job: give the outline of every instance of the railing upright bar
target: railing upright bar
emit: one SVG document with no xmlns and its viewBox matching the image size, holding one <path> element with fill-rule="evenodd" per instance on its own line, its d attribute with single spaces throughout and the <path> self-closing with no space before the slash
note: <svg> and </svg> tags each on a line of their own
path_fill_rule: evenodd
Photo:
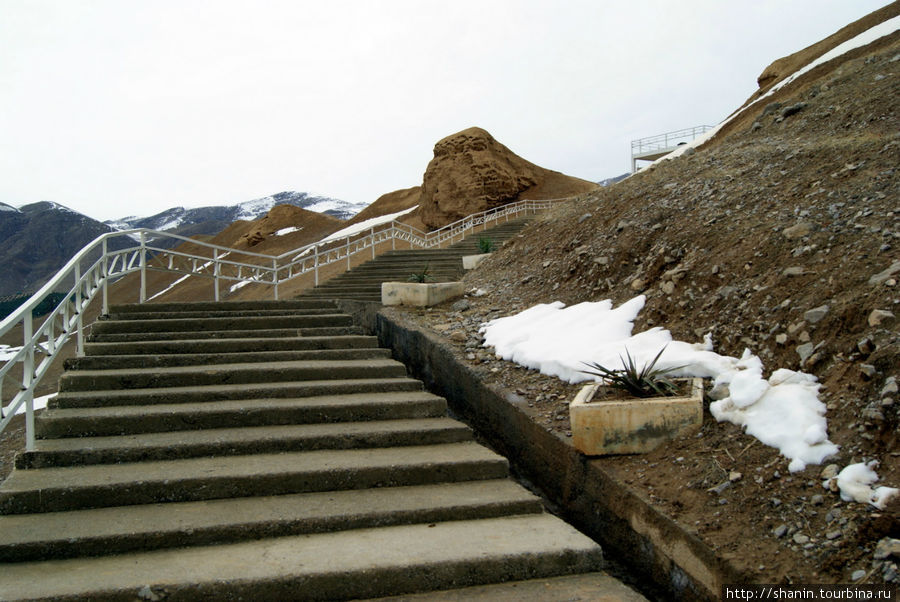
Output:
<svg viewBox="0 0 900 602">
<path fill-rule="evenodd" d="M 26 350 L 23 365 L 23 388 L 25 392 L 26 414 L 26 451 L 32 451 L 35 447 L 34 410 L 32 384 L 34 376 L 34 356 L 33 333 L 33 318 L 32 311 L 29 309 L 25 314 L 23 321 L 23 344 Z"/>
<path fill-rule="evenodd" d="M 108 315 L 109 311 L 108 298 L 109 263 L 108 252 L 108 246 L 107 239 L 102 240 L 102 270 L 101 274 L 102 280 L 102 306 L 101 311 L 102 315 Z"/>
<path fill-rule="evenodd" d="M 278 260 L 273 258 L 273 278 L 274 290 L 273 292 L 274 296 L 274 300 L 279 300 L 279 288 L 278 265 Z"/>
<path fill-rule="evenodd" d="M 140 237 L 140 282 L 139 303 L 144 303 L 146 300 L 146 232 L 141 230 Z"/>
<path fill-rule="evenodd" d="M 84 357 L 83 311 L 82 304 L 81 274 L 80 264 L 76 263 L 74 272 L 75 282 L 75 301 L 76 323 L 76 357 Z"/>
</svg>

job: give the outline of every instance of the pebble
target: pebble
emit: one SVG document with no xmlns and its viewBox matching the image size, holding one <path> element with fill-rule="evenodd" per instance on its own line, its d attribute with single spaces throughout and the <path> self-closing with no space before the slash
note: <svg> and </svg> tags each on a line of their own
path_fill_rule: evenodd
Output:
<svg viewBox="0 0 900 602">
<path fill-rule="evenodd" d="M 828 305 L 822 305 L 815 308 L 809 310 L 804 313 L 804 318 L 808 323 L 813 324 L 817 323 L 823 319 L 826 316 L 830 309 Z"/>
<path fill-rule="evenodd" d="M 868 315 L 868 322 L 869 326 L 875 327 L 879 326 L 888 321 L 892 321 L 895 317 L 894 312 L 879 309 L 875 309 Z"/>
<path fill-rule="evenodd" d="M 817 505 L 822 505 L 824 502 L 824 496 L 820 494 L 816 494 L 811 497 L 810 502 L 814 505 L 819 506 Z"/>
<path fill-rule="evenodd" d="M 831 540 L 833 540 L 839 538 L 842 534 L 843 533 L 839 530 L 833 530 L 835 531 L 830 531 L 826 533 L 826 539 Z"/>
<path fill-rule="evenodd" d="M 807 342 L 800 345 L 796 347 L 796 352 L 799 356 L 801 365 L 805 363 L 808 358 L 813 354 L 815 346 L 811 342 Z"/>
<path fill-rule="evenodd" d="M 809 536 L 799 533 L 795 533 L 792 538 L 795 543 L 802 545 L 808 543 L 810 540 Z"/>
<path fill-rule="evenodd" d="M 885 559 L 892 556 L 900 558 L 900 539 L 897 539 L 886 537 L 879 541 L 876 547 L 874 555 L 875 559 Z"/>
<path fill-rule="evenodd" d="M 775 528 L 773 532 L 773 533 L 777 538 L 781 538 L 782 537 L 787 533 L 788 529 L 787 525 L 783 524 L 782 524 Z"/>
<path fill-rule="evenodd" d="M 851 581 L 858 581 L 864 578 L 867 574 L 865 570 L 860 569 L 855 571 L 851 574 Z"/>
</svg>

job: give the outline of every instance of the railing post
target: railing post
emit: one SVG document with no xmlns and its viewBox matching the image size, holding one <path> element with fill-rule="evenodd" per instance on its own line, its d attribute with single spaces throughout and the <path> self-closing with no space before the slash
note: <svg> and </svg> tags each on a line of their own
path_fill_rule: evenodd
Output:
<svg viewBox="0 0 900 602">
<path fill-rule="evenodd" d="M 219 283 L 219 279 L 220 269 L 218 249 L 213 248 L 214 274 L 214 301 L 217 302 L 220 300 Z"/>
<path fill-rule="evenodd" d="M 108 289 L 109 271 L 108 248 L 107 238 L 102 241 L 102 256 L 103 256 L 101 272 L 102 280 L 102 304 L 101 315 L 108 315 L 109 311 L 108 302 Z"/>
<path fill-rule="evenodd" d="M 314 265 L 314 286 L 319 286 L 319 249 L 318 245 L 315 246 Z"/>
<path fill-rule="evenodd" d="M 274 293 L 274 300 L 278 301 L 279 295 L 279 279 L 278 270 L 277 259 L 273 259 L 273 271 Z"/>
<path fill-rule="evenodd" d="M 370 231 L 370 237 L 371 251 L 372 259 L 375 259 L 376 255 L 375 250 L 374 227 L 375 226 L 373 226 Z"/>
<path fill-rule="evenodd" d="M 82 299 L 82 291 L 80 283 L 81 276 L 80 263 L 76 263 L 74 267 L 75 291 L 76 330 L 76 357 L 84 357 L 84 341 L 83 322 Z"/>
<path fill-rule="evenodd" d="M 27 351 L 24 357 L 22 383 L 26 397 L 25 401 L 26 405 L 26 450 L 30 451 L 34 450 L 35 444 L 33 390 L 34 365 L 33 324 L 32 311 L 28 310 L 23 317 L 23 345 Z"/>
<path fill-rule="evenodd" d="M 144 303 L 146 300 L 146 232 L 142 230 L 140 236 L 140 282 L 139 303 Z"/>
</svg>

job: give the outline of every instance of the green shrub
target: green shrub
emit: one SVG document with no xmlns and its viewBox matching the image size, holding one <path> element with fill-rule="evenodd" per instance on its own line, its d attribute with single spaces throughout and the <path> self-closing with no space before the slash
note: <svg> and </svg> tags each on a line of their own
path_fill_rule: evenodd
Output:
<svg viewBox="0 0 900 602">
<path fill-rule="evenodd" d="M 485 237 L 481 237 L 478 241 L 478 247 L 482 253 L 489 253 L 493 252 L 496 248 L 496 244 L 492 239 Z"/>
<path fill-rule="evenodd" d="M 642 398 L 658 396 L 674 396 L 680 393 L 679 387 L 665 375 L 684 366 L 661 369 L 653 369 L 665 349 L 664 346 L 651 362 L 638 369 L 630 353 L 626 350 L 627 359 L 620 357 L 623 366 L 621 369 L 611 370 L 597 363 L 584 363 L 593 370 L 581 370 L 584 373 L 602 377 L 609 387 L 626 392 L 633 396 Z"/>
<path fill-rule="evenodd" d="M 428 272 L 428 263 L 426 263 L 424 267 L 421 271 L 410 274 L 407 280 L 408 282 L 425 283 L 429 281 L 433 281 L 434 279 Z"/>
</svg>

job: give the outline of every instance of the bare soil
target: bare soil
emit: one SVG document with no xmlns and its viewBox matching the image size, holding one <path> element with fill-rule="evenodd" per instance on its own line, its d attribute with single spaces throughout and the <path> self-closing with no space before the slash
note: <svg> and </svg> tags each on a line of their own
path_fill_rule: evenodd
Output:
<svg viewBox="0 0 900 602">
<path fill-rule="evenodd" d="M 782 367 L 813 373 L 823 385 L 820 397 L 827 406 L 829 436 L 842 450 L 825 463 L 840 466 L 877 459 L 881 484 L 900 488 L 898 417 L 900 401 L 890 378 L 900 379 L 900 273 L 883 276 L 900 258 L 900 114 L 900 43 L 896 35 L 779 92 L 738 129 L 699 150 L 567 204 L 540 219 L 466 277 L 467 289 L 487 292 L 457 305 L 407 311 L 424 325 L 444 335 L 485 380 L 514 390 L 541 411 L 543 427 L 570 436 L 567 406 L 579 388 L 498 359 L 482 343 L 479 327 L 487 320 L 560 299 L 567 304 L 611 298 L 617 305 L 640 293 L 649 298 L 634 330 L 665 326 L 677 339 L 695 342 L 711 331 L 717 352 L 739 357 L 746 347 L 761 357 L 769 371 Z M 875 559 L 874 548 L 883 537 L 900 538 L 900 498 L 882 511 L 869 505 L 846 501 L 822 485 L 823 465 L 790 474 L 786 458 L 729 423 L 717 423 L 706 410 L 702 431 L 645 455 L 606 457 L 597 460 L 690 531 L 761 583 L 849 583 L 853 579 L 869 583 L 897 582 L 897 558 Z M 807 311 L 828 306 L 819 322 Z"/>
</svg>

